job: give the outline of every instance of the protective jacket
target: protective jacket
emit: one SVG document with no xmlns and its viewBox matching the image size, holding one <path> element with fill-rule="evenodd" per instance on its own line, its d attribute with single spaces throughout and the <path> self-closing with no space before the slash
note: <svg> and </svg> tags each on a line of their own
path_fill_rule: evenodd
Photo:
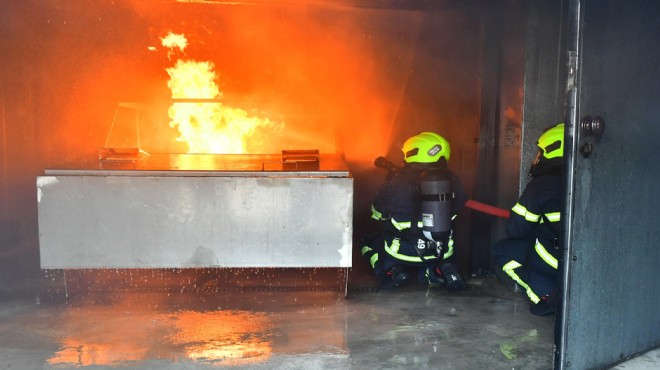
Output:
<svg viewBox="0 0 660 370">
<path fill-rule="evenodd" d="M 528 296 L 534 303 L 538 303 L 541 296 L 549 293 L 555 286 L 558 266 L 561 255 L 560 238 L 562 231 L 560 212 L 562 207 L 563 183 L 560 169 L 556 169 L 547 173 L 541 174 L 534 178 L 528 183 L 518 201 L 512 208 L 506 228 L 506 232 L 509 238 L 498 243 L 494 250 L 494 256 L 502 266 L 502 270 L 525 289 Z"/>
<path fill-rule="evenodd" d="M 401 169 L 391 174 L 385 184 L 381 187 L 372 204 L 372 218 L 382 222 L 382 231 L 379 238 L 374 239 L 371 247 L 377 251 L 381 250 L 385 253 L 380 253 L 397 264 L 416 266 L 433 266 L 438 264 L 439 260 L 451 257 L 453 253 L 453 241 L 451 236 L 441 258 L 428 251 L 420 257 L 416 249 L 417 243 L 426 241 L 422 231 L 422 225 L 419 194 L 419 183 L 420 175 L 432 165 L 417 163 L 409 163 Z M 467 200 L 467 196 L 460 180 L 452 171 L 446 168 L 451 180 L 451 188 L 455 195 L 452 205 L 452 219 L 461 210 Z M 376 261 L 371 261 L 373 266 Z"/>
</svg>

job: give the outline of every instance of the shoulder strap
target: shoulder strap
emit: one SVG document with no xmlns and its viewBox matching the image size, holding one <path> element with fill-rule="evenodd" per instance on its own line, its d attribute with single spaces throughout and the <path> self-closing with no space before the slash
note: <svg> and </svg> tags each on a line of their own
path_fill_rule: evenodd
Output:
<svg viewBox="0 0 660 370">
<path fill-rule="evenodd" d="M 549 220 L 543 212 L 541 216 L 543 220 L 547 225 L 554 237 L 553 241 L 553 245 L 555 249 L 559 248 L 559 238 L 560 236 L 558 231 L 554 226 Z"/>
</svg>

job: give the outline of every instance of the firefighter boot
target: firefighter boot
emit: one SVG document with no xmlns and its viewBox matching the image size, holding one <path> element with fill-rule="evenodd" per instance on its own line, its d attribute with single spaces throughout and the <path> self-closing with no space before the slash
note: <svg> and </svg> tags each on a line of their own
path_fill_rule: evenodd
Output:
<svg viewBox="0 0 660 370">
<path fill-rule="evenodd" d="M 439 269 L 442 274 L 442 278 L 444 279 L 444 284 L 447 289 L 451 291 L 456 291 L 464 289 L 466 285 L 464 281 L 460 275 L 457 268 L 451 262 L 446 262 L 441 265 Z"/>
<path fill-rule="evenodd" d="M 554 314 L 557 306 L 557 299 L 558 295 L 557 291 L 554 291 L 549 294 L 541 297 L 539 302 L 530 306 L 530 311 L 533 315 L 540 316 L 546 316 Z"/>
<path fill-rule="evenodd" d="M 401 267 L 395 266 L 388 270 L 382 280 L 381 279 L 380 288 L 384 290 L 390 290 L 402 285 L 408 282 L 409 276 L 407 272 Z"/>
<path fill-rule="evenodd" d="M 432 267 L 420 268 L 418 271 L 418 282 L 425 285 L 434 286 L 444 284 L 444 278 L 442 273 L 437 265 L 436 267 Z"/>
</svg>

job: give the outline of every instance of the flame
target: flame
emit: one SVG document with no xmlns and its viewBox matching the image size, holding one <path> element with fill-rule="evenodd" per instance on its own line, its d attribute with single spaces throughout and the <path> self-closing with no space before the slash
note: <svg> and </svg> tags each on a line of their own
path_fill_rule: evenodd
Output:
<svg viewBox="0 0 660 370">
<path fill-rule="evenodd" d="M 166 69 L 170 77 L 168 83 L 174 103 L 169 107 L 170 126 L 178 129 L 180 136 L 176 139 L 187 144 L 189 153 L 236 154 L 248 153 L 248 143 L 252 149 L 257 148 L 259 143 L 255 135 L 259 130 L 266 129 L 280 130 L 282 123 L 272 121 L 267 118 L 251 117 L 243 109 L 224 106 L 220 100 L 223 94 L 216 83 L 215 65 L 211 62 L 179 59 L 174 66 Z M 162 45 L 170 49 L 178 48 L 181 52 L 185 50 L 187 43 L 185 36 L 170 33 L 162 41 Z"/>
<path fill-rule="evenodd" d="M 161 39 L 162 45 L 166 47 L 171 50 L 177 48 L 183 52 L 187 46 L 187 40 L 184 35 L 176 34 L 170 32 L 169 34 Z"/>
</svg>

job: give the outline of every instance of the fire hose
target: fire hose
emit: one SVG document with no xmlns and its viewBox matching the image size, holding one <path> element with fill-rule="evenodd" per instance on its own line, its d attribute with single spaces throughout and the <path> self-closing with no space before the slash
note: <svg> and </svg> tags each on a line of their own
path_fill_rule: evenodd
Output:
<svg viewBox="0 0 660 370">
<path fill-rule="evenodd" d="M 510 215 L 509 210 L 500 208 L 477 201 L 470 199 L 465 203 L 465 206 L 474 210 L 494 216 L 504 218 L 509 218 Z"/>
</svg>

